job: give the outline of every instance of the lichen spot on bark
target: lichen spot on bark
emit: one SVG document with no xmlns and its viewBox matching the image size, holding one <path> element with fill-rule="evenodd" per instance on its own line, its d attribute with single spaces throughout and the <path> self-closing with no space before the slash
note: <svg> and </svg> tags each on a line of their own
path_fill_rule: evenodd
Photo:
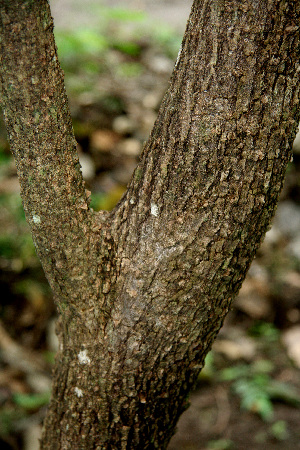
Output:
<svg viewBox="0 0 300 450">
<path fill-rule="evenodd" d="M 151 203 L 151 214 L 156 217 L 160 216 L 159 215 L 159 210 L 158 206 L 154 203 Z"/>
<path fill-rule="evenodd" d="M 83 392 L 80 388 L 76 387 L 74 389 L 76 395 L 78 395 L 76 396 L 80 398 L 83 397 Z"/>
<path fill-rule="evenodd" d="M 37 215 L 33 215 L 32 218 L 33 222 L 38 225 L 39 224 L 41 223 L 41 218 Z"/>
<path fill-rule="evenodd" d="M 87 350 L 83 350 L 78 353 L 78 357 L 80 364 L 90 364 L 91 361 L 87 354 Z"/>
</svg>

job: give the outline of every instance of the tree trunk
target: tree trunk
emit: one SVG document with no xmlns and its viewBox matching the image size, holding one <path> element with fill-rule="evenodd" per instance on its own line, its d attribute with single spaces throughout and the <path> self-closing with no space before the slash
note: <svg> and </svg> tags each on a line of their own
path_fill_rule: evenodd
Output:
<svg viewBox="0 0 300 450">
<path fill-rule="evenodd" d="M 12 151 L 16 160 L 24 208 L 37 251 L 54 294 L 60 317 L 60 347 L 55 366 L 52 398 L 45 424 L 42 449 L 166 449 L 180 415 L 187 406 L 187 397 L 203 365 L 205 357 L 225 317 L 272 218 L 281 188 L 298 120 L 299 82 L 299 37 L 300 3 L 286 0 L 195 0 L 173 74 L 152 132 L 125 195 L 112 213 L 91 211 L 81 175 L 62 74 L 57 58 L 48 3 L 44 0 L 1 0 L 1 73 L 3 109 Z"/>
</svg>

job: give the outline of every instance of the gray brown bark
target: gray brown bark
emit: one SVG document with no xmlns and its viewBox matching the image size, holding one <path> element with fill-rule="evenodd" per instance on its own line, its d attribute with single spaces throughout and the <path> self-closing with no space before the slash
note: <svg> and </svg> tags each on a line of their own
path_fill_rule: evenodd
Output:
<svg viewBox="0 0 300 450">
<path fill-rule="evenodd" d="M 225 317 L 272 218 L 281 188 L 298 119 L 299 86 L 298 75 L 300 3 L 294 1 L 278 0 L 245 1 L 195 0 L 179 56 L 155 125 L 124 197 L 112 213 L 94 213 L 89 207 L 81 176 L 62 75 L 56 55 L 49 8 L 46 1 L 1 1 L 1 73 L 3 108 L 12 150 L 16 158 L 24 207 L 38 253 L 55 296 L 60 316 L 61 347 L 56 362 L 51 403 L 45 423 L 42 449 L 127 449 L 166 448 L 179 416 L 187 405 L 186 398 L 198 375 L 208 351 Z"/>
</svg>

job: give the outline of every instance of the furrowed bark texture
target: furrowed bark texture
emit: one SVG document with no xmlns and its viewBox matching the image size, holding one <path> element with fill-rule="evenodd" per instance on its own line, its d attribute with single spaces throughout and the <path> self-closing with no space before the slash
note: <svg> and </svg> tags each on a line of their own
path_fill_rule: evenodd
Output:
<svg viewBox="0 0 300 450">
<path fill-rule="evenodd" d="M 61 316 L 60 326 L 61 344 L 55 367 L 52 399 L 45 423 L 42 449 L 165 449 L 186 404 L 186 398 L 198 375 L 208 351 L 223 321 L 272 218 L 281 188 L 298 120 L 299 84 L 299 34 L 300 2 L 281 0 L 242 1 L 238 0 L 195 0 L 171 81 L 153 130 L 124 197 L 112 213 L 94 213 L 90 210 L 80 172 L 61 71 L 57 60 L 52 32 L 52 22 L 47 2 L 42 1 L 1 1 L 1 73 L 3 106 L 9 137 L 18 168 L 25 211 L 42 264 L 52 287 Z"/>
</svg>

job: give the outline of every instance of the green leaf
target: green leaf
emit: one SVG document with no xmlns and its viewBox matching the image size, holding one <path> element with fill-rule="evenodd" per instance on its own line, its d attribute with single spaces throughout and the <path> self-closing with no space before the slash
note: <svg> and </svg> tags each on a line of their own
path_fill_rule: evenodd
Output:
<svg viewBox="0 0 300 450">
<path fill-rule="evenodd" d="M 112 43 L 112 47 L 121 52 L 128 55 L 133 56 L 138 56 L 140 55 L 142 50 L 140 45 L 139 45 L 136 43 L 128 41 L 121 41 L 119 40 Z"/>
<path fill-rule="evenodd" d="M 294 388 L 286 383 L 280 382 L 275 380 L 271 380 L 271 382 L 266 386 L 266 390 L 271 399 L 276 400 L 278 400 L 296 407 L 300 407 L 300 397 L 299 395 Z"/>
<path fill-rule="evenodd" d="M 138 76 L 142 73 L 144 69 L 142 65 L 140 63 L 136 62 L 129 62 L 127 63 L 123 63 L 119 64 L 116 70 L 117 75 L 123 78 L 130 78 Z"/>
<path fill-rule="evenodd" d="M 220 374 L 220 380 L 223 381 L 231 381 L 239 379 L 239 378 L 247 376 L 249 372 L 249 366 L 245 365 L 236 365 L 236 366 L 223 369 Z"/>
<path fill-rule="evenodd" d="M 288 439 L 289 435 L 286 422 L 283 420 L 278 420 L 280 421 L 276 421 L 271 427 L 271 432 L 275 439 L 282 441 Z"/>
<path fill-rule="evenodd" d="M 133 21 L 137 22 L 141 22 L 145 20 L 146 18 L 146 14 L 141 11 L 127 9 L 119 8 L 106 8 L 108 9 L 101 11 L 106 14 L 107 18 L 110 19 L 117 20 L 123 22 L 128 21 L 133 22 Z"/>
<path fill-rule="evenodd" d="M 50 399 L 50 395 L 49 391 L 44 393 L 39 394 L 35 394 L 29 393 L 31 394 L 15 393 L 13 396 L 13 400 L 15 404 L 27 410 L 31 410 L 38 409 L 43 406 L 48 404 Z"/>
<path fill-rule="evenodd" d="M 251 367 L 251 372 L 254 373 L 268 374 L 274 370 L 274 365 L 272 361 L 263 359 L 261 359 L 254 362 Z"/>
<path fill-rule="evenodd" d="M 58 49 L 58 52 L 61 58 L 67 58 L 77 56 L 81 58 L 85 55 L 91 55 L 100 54 L 104 52 L 108 47 L 108 42 L 107 38 L 95 30 L 86 28 L 82 29 L 79 29 L 75 32 L 71 32 L 57 33 L 55 37 Z"/>
<path fill-rule="evenodd" d="M 278 341 L 280 334 L 279 330 L 271 323 L 259 321 L 254 324 L 249 331 L 249 335 L 256 337 L 261 337 L 268 341 L 269 342 L 274 342 Z"/>
<path fill-rule="evenodd" d="M 219 439 L 217 440 L 209 441 L 207 445 L 207 449 L 212 450 L 229 450 L 233 448 L 233 442 L 229 439 Z"/>
<path fill-rule="evenodd" d="M 235 392 L 240 396 L 241 400 L 241 407 L 246 410 L 259 414 L 266 421 L 270 420 L 273 416 L 273 406 L 270 397 L 267 392 L 266 387 L 268 381 L 268 377 L 258 376 L 250 380 L 244 379 L 238 380 L 235 382 L 233 387 Z"/>
</svg>

